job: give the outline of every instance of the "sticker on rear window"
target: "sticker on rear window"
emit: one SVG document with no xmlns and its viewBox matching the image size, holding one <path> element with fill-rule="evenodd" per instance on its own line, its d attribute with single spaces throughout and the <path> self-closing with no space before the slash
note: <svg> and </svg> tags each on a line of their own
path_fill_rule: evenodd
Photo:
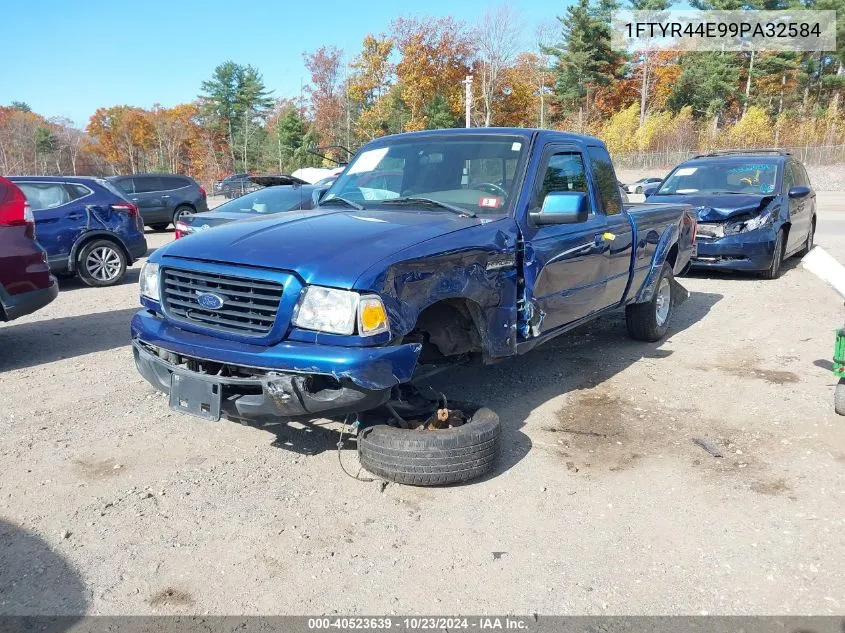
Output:
<svg viewBox="0 0 845 633">
<path fill-rule="evenodd" d="M 484 197 L 479 200 L 478 206 L 484 208 L 498 208 L 501 204 L 501 198 L 497 197 Z"/>
<path fill-rule="evenodd" d="M 688 176 L 694 174 L 698 169 L 694 167 L 689 167 L 687 168 L 682 168 L 678 169 L 675 173 L 676 176 Z"/>
<path fill-rule="evenodd" d="M 520 150 L 522 144 L 519 142 L 515 142 L 512 144 L 511 151 L 515 152 Z"/>
</svg>

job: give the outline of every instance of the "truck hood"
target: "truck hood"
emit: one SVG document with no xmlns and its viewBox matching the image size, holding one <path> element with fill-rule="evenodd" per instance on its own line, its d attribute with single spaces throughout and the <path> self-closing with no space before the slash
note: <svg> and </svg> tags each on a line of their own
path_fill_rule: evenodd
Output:
<svg viewBox="0 0 845 633">
<path fill-rule="evenodd" d="M 380 260 L 412 246 L 450 233 L 481 224 L 480 220 L 439 212 L 404 210 L 322 210 L 286 212 L 230 223 L 174 241 L 154 254 L 154 261 L 165 263 L 171 258 L 191 259 L 288 271 L 297 274 L 304 282 L 350 289 L 361 274 Z"/>
<path fill-rule="evenodd" d="M 740 194 L 714 195 L 662 195 L 650 197 L 647 202 L 662 203 L 684 203 L 692 206 L 699 222 L 722 222 L 732 217 L 758 213 L 764 209 L 773 198 L 774 195 Z"/>
</svg>

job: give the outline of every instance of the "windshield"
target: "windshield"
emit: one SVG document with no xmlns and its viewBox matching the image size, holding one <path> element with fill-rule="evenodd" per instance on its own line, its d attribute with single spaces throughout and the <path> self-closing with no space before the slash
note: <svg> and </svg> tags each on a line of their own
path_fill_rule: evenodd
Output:
<svg viewBox="0 0 845 633">
<path fill-rule="evenodd" d="M 400 208 L 398 199 L 425 199 L 464 209 L 473 214 L 504 215 L 511 199 L 516 197 L 515 183 L 521 161 L 526 152 L 527 140 L 518 136 L 490 135 L 486 136 L 460 137 L 434 136 L 397 141 L 392 144 L 365 150 L 357 155 L 347 169 L 335 182 L 321 201 L 323 205 L 336 197 L 364 207 Z M 436 205 L 428 204 L 424 208 L 431 211 L 443 210 Z"/>
<path fill-rule="evenodd" d="M 775 190 L 778 172 L 777 160 L 755 159 L 744 161 L 731 160 L 699 162 L 694 165 L 680 166 L 673 171 L 654 195 L 680 195 L 710 193 L 731 193 L 755 195 L 769 195 Z"/>
<path fill-rule="evenodd" d="M 216 207 L 214 211 L 267 214 L 297 209 L 310 206 L 311 198 L 311 187 L 282 185 L 264 188 L 244 195 Z"/>
</svg>

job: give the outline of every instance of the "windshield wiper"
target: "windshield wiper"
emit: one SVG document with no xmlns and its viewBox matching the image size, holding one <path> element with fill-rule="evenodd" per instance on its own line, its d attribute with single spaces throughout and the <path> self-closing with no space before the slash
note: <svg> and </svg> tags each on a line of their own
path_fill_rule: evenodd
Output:
<svg viewBox="0 0 845 633">
<path fill-rule="evenodd" d="M 365 208 L 357 203 L 349 200 L 345 198 L 338 196 L 334 196 L 334 197 L 322 200 L 319 202 L 319 206 L 325 206 L 329 203 L 335 201 L 339 201 L 343 203 L 348 206 L 357 210 L 364 210 Z"/>
<path fill-rule="evenodd" d="M 403 205 L 426 204 L 444 209 L 461 216 L 474 218 L 477 217 L 476 213 L 467 210 L 461 207 L 429 198 L 421 197 L 401 197 L 382 200 L 381 206 L 394 204 Z"/>
</svg>

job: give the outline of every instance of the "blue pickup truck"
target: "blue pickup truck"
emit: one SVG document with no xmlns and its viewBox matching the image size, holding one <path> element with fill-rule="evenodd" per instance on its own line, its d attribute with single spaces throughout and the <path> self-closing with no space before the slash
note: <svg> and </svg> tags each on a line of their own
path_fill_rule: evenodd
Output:
<svg viewBox="0 0 845 633">
<path fill-rule="evenodd" d="M 547 130 L 509 129 L 454 129 L 410 133 L 376 139 L 361 149 L 313 210 L 292 212 L 236 222 L 181 239 L 157 250 L 141 271 L 141 309 L 132 319 L 131 332 L 137 369 L 156 388 L 170 394 L 170 407 L 215 421 L 223 417 L 252 424 L 283 419 L 345 416 L 387 407 L 387 422 L 359 431 L 359 450 L 365 467 L 393 480 L 419 484 L 446 483 L 475 477 L 493 466 L 498 442 L 498 419 L 484 408 L 467 417 L 450 417 L 443 402 L 431 424 L 408 424 L 406 386 L 424 370 L 478 360 L 490 364 L 526 352 L 537 345 L 609 311 L 625 309 L 629 334 L 638 339 L 655 342 L 666 335 L 674 307 L 686 293 L 673 277 L 688 265 L 695 245 L 696 218 L 686 204 L 623 204 L 612 164 L 604 144 L 595 138 Z"/>
</svg>

